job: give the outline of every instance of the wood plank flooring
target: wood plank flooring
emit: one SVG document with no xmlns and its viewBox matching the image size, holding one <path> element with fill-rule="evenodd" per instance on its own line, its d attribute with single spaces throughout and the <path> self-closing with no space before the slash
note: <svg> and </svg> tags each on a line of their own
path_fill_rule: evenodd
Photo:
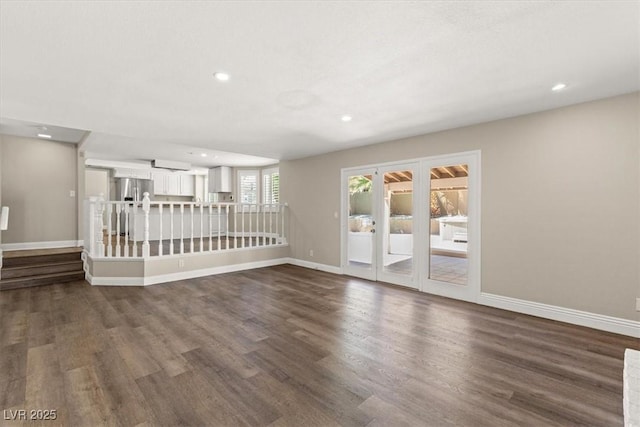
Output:
<svg viewBox="0 0 640 427">
<path fill-rule="evenodd" d="M 285 265 L 145 287 L 91 287 L 85 281 L 0 292 L 0 408 L 6 417 L 10 410 L 56 409 L 58 419 L 40 423 L 47 426 L 152 425 L 389 426 L 515 426 L 622 425 L 622 371 L 624 347 L 640 348 L 639 340 L 428 295 L 396 287 Z M 24 422 L 0 419 L 1 425 L 28 425 Z"/>
</svg>

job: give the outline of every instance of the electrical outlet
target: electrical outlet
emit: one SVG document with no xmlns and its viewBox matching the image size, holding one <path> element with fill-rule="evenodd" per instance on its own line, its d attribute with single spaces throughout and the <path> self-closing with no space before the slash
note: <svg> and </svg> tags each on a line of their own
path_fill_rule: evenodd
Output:
<svg viewBox="0 0 640 427">
<path fill-rule="evenodd" d="M 74 198 L 76 194 L 75 190 L 70 190 L 69 192 L 69 196 L 73 198 L 73 196 Z"/>
<path fill-rule="evenodd" d="M 636 311 L 640 311 L 640 298 L 636 298 Z"/>
<path fill-rule="evenodd" d="M 334 218 L 337 219 L 338 219 L 339 216 L 337 211 L 334 211 Z"/>
<path fill-rule="evenodd" d="M 186 265 L 185 264 L 184 259 L 180 259 L 178 260 L 179 262 L 179 267 L 182 268 Z"/>
<path fill-rule="evenodd" d="M 312 257 L 314 256 L 314 252 L 313 249 L 310 249 L 309 252 L 309 256 Z"/>
</svg>

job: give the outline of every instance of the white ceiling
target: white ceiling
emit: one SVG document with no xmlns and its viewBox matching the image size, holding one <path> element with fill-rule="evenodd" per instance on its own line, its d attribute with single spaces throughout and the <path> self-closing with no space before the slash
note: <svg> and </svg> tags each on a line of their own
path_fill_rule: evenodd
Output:
<svg viewBox="0 0 640 427">
<path fill-rule="evenodd" d="M 0 134 L 4 134 L 25 137 L 37 137 L 38 134 L 49 135 L 51 140 L 77 144 L 81 142 L 88 132 L 84 130 L 68 128 L 57 126 L 10 119 L 4 117 L 0 117 Z"/>
<path fill-rule="evenodd" d="M 558 107 L 640 89 L 640 3 L 636 1 L 549 1 L 363 2 L 2 2 L 0 10 L 0 117 L 93 131 L 84 144 L 90 153 L 120 158 L 149 159 L 162 156 L 189 162 L 188 153 L 203 150 L 227 151 L 274 159 L 290 159 Z M 211 77 L 214 71 L 227 71 L 232 78 L 224 84 Z M 552 93 L 550 87 L 561 80 L 569 85 L 563 92 Z M 344 113 L 354 117 L 348 124 L 339 119 Z"/>
</svg>

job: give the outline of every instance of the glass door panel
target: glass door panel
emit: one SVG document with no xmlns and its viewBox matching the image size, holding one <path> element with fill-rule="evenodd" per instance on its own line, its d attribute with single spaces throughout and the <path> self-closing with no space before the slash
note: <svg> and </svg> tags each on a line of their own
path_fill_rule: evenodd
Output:
<svg viewBox="0 0 640 427">
<path fill-rule="evenodd" d="M 346 259 L 343 264 L 346 273 L 356 276 L 375 280 L 376 269 L 375 264 L 375 250 L 376 246 L 375 235 L 375 185 L 374 180 L 375 170 L 363 170 L 361 171 L 351 171 L 344 176 L 342 184 L 346 186 L 345 190 L 346 224 L 345 236 L 346 252 Z"/>
<path fill-rule="evenodd" d="M 469 166 L 465 164 L 457 164 L 434 167 L 430 168 L 430 179 L 429 210 L 430 214 L 429 229 L 429 279 L 459 285 L 468 285 L 468 231 L 468 180 Z"/>
<path fill-rule="evenodd" d="M 383 173 L 384 207 L 383 221 L 379 228 L 382 233 L 382 266 L 383 272 L 412 277 L 415 266 L 413 266 L 414 238 L 413 174 L 413 170 L 395 170 Z"/>
</svg>

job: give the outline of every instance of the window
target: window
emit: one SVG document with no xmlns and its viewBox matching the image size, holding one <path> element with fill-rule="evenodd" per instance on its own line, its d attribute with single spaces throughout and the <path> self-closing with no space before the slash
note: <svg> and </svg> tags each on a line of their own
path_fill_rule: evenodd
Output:
<svg viewBox="0 0 640 427">
<path fill-rule="evenodd" d="M 259 203 L 270 204 L 277 204 L 280 202 L 279 195 L 279 169 L 277 167 L 258 170 L 238 170 L 237 175 L 238 197 L 237 199 L 239 203 L 248 204 L 255 204 Z"/>
<path fill-rule="evenodd" d="M 279 168 L 271 168 L 262 170 L 262 202 L 266 204 L 279 204 Z"/>
<path fill-rule="evenodd" d="M 257 170 L 238 170 L 238 203 L 254 204 L 258 204 L 258 178 L 259 174 Z"/>
</svg>

